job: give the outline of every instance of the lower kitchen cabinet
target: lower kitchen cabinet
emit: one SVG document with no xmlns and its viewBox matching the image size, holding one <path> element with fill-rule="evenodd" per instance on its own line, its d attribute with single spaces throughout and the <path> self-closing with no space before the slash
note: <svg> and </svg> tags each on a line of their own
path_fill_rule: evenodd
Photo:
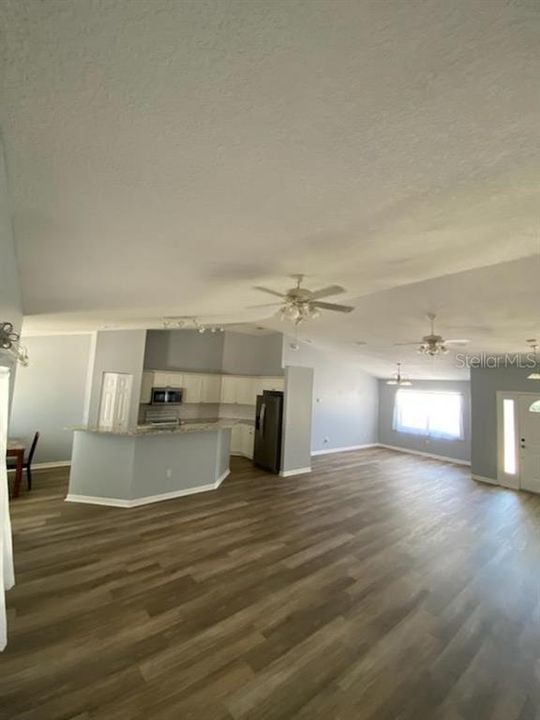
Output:
<svg viewBox="0 0 540 720">
<path fill-rule="evenodd" d="M 231 428 L 231 444 L 230 451 L 232 455 L 240 455 L 252 459 L 253 457 L 254 431 L 254 427 L 250 424 L 238 423 Z"/>
</svg>

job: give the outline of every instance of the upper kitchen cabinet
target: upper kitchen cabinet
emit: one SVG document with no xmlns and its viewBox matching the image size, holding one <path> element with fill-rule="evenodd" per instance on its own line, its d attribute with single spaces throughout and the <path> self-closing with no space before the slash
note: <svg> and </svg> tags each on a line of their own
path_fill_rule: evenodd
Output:
<svg viewBox="0 0 540 720">
<path fill-rule="evenodd" d="M 221 403 L 229 404 L 255 405 L 258 386 L 258 378 L 233 376 L 223 376 L 222 380 L 221 399 Z"/>
<path fill-rule="evenodd" d="M 262 394 L 263 391 L 284 391 L 284 377 L 264 377 L 259 379 L 259 385 L 257 394 Z"/>
<path fill-rule="evenodd" d="M 202 375 L 201 392 L 201 397 L 200 402 L 207 403 L 219 404 L 221 399 L 221 394 L 222 378 L 218 375 Z"/>
<path fill-rule="evenodd" d="M 144 371 L 142 377 L 140 403 L 147 404 L 151 404 L 151 392 L 154 385 L 154 372 Z"/>
<path fill-rule="evenodd" d="M 215 404 L 226 404 L 255 405 L 257 396 L 265 390 L 283 390 L 284 381 L 282 377 L 257 377 L 226 375 L 190 373 L 181 373 L 158 371 L 144 371 L 141 388 L 141 403 L 151 403 L 151 392 L 153 387 L 178 387 L 184 390 L 183 403 L 198 404 L 202 403 Z"/>
<path fill-rule="evenodd" d="M 200 403 L 202 395 L 202 376 L 197 374 L 185 373 L 183 377 L 183 384 L 182 386 L 184 391 L 183 396 L 183 403 Z"/>
<path fill-rule="evenodd" d="M 153 372 L 153 387 L 168 387 L 183 388 L 184 376 L 182 373 L 170 372 Z"/>
</svg>

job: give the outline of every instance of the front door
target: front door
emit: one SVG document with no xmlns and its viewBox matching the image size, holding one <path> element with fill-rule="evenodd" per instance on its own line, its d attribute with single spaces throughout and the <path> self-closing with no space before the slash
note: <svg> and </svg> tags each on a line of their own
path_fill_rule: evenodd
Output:
<svg viewBox="0 0 540 720">
<path fill-rule="evenodd" d="M 521 489 L 533 492 L 540 493 L 540 392 L 538 395 L 528 394 L 519 396 L 519 435 L 520 461 L 520 481 Z"/>
</svg>

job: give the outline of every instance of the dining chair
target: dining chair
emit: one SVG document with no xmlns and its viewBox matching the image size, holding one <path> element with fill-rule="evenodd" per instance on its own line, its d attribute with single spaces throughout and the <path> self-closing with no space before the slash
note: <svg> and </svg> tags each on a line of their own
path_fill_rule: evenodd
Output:
<svg viewBox="0 0 540 720">
<path fill-rule="evenodd" d="M 36 448 L 40 435 L 39 431 L 36 431 L 33 438 L 28 454 L 25 458 L 23 462 L 23 468 L 26 469 L 27 475 L 27 479 L 28 489 L 31 490 L 32 486 L 32 476 L 31 467 Z M 13 459 L 8 459 L 7 465 L 8 469 L 13 469 L 16 465 L 16 461 Z"/>
</svg>

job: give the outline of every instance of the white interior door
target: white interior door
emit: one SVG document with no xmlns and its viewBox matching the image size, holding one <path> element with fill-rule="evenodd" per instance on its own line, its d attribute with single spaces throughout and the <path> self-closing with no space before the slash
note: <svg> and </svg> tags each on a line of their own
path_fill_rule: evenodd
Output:
<svg viewBox="0 0 540 720">
<path fill-rule="evenodd" d="M 105 429 L 126 429 L 129 425 L 129 414 L 131 399 L 133 377 L 131 374 L 107 372 L 103 374 L 100 408 L 99 419 L 99 427 Z"/>
<path fill-rule="evenodd" d="M 528 394 L 519 397 L 519 436 L 520 470 L 520 485 L 522 489 L 540 493 L 540 392 L 538 395 Z"/>
</svg>

